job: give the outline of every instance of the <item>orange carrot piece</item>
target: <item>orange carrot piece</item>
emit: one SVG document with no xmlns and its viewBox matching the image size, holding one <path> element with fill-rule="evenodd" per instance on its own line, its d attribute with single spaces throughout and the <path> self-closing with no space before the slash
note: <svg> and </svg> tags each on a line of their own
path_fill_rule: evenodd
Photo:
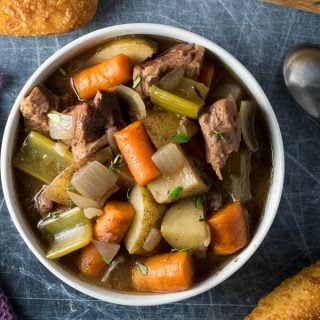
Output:
<svg viewBox="0 0 320 320">
<path fill-rule="evenodd" d="M 157 178 L 160 174 L 159 170 L 153 162 L 151 158 L 154 153 L 154 150 L 151 143 L 148 135 L 141 121 L 136 121 L 123 129 L 115 133 L 114 136 L 118 146 L 128 166 L 131 173 L 136 181 L 139 185 L 143 186 L 149 183 Z"/>
<path fill-rule="evenodd" d="M 132 279 L 134 288 L 139 291 L 163 293 L 176 292 L 189 289 L 193 284 L 193 271 L 192 260 L 190 256 L 187 252 L 173 252 L 155 256 L 146 259 L 143 264 L 143 269 L 137 265 L 132 269 Z"/>
<path fill-rule="evenodd" d="M 198 81 L 204 83 L 209 89 L 211 86 L 214 74 L 214 67 L 213 63 L 208 62 L 204 62 L 200 70 L 200 75 L 199 73 Z"/>
<path fill-rule="evenodd" d="M 93 236 L 96 240 L 103 241 L 107 243 L 120 243 L 125 235 L 134 217 L 135 213 L 133 206 L 129 203 L 117 201 L 110 201 L 106 203 L 103 209 L 104 213 L 96 219 L 96 223 L 93 229 Z"/>
<path fill-rule="evenodd" d="M 248 244 L 249 240 L 249 236 L 245 212 L 240 202 L 234 202 L 222 208 L 218 212 L 213 214 L 211 218 L 208 221 L 211 231 L 212 240 L 211 245 L 214 254 L 219 255 L 227 255 L 232 254 L 239 250 L 243 248 Z"/>
<path fill-rule="evenodd" d="M 78 267 L 81 273 L 86 276 L 89 277 L 94 278 L 98 276 L 102 273 L 106 266 L 106 264 L 103 260 L 102 256 L 101 255 L 95 246 L 91 243 L 86 246 L 82 248 L 80 252 L 80 256 L 77 262 L 78 262 Z"/>
<path fill-rule="evenodd" d="M 127 56 L 123 54 L 119 54 L 101 63 L 85 69 L 79 72 L 73 76 L 73 83 L 76 90 L 80 98 L 84 99 L 88 99 L 93 98 L 96 94 L 98 90 L 107 90 L 111 88 L 127 82 L 132 79 L 132 64 L 130 60 Z"/>
</svg>

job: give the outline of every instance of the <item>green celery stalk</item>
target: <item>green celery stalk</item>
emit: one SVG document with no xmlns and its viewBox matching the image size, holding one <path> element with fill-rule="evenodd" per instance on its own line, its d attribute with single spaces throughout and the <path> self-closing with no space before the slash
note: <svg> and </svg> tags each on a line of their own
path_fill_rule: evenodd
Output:
<svg viewBox="0 0 320 320">
<path fill-rule="evenodd" d="M 159 88 L 154 85 L 152 85 L 149 92 L 150 94 L 150 98 L 152 103 L 172 112 L 184 115 L 190 118 L 197 119 L 199 110 L 204 103 L 197 103 L 193 102 L 169 92 Z"/>
<path fill-rule="evenodd" d="M 47 184 L 48 184 L 61 172 L 67 167 L 73 163 L 72 153 L 67 150 L 62 154 L 58 152 L 56 147 L 57 143 L 50 139 L 32 130 L 28 135 L 21 148 L 13 159 L 13 164 L 15 167 Z"/>
<path fill-rule="evenodd" d="M 77 207 L 60 214 L 50 216 L 40 221 L 38 225 L 38 228 L 43 234 L 51 239 L 51 243 L 46 256 L 49 259 L 56 259 L 75 251 L 87 245 L 91 241 L 92 235 L 92 226 L 91 221 L 84 216 L 82 209 Z"/>
<path fill-rule="evenodd" d="M 185 77 L 183 77 L 177 86 L 171 92 L 179 96 L 195 103 L 203 105 L 208 94 L 209 90 L 209 88 L 202 83 L 196 81 Z"/>
</svg>

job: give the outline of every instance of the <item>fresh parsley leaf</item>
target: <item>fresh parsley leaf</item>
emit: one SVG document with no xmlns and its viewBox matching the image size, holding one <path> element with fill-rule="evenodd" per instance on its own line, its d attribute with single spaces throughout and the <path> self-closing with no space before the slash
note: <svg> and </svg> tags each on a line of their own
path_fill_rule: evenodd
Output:
<svg viewBox="0 0 320 320">
<path fill-rule="evenodd" d="M 55 123 L 60 123 L 61 119 L 59 114 L 55 113 L 50 113 L 47 115 L 49 119 Z"/>
<path fill-rule="evenodd" d="M 179 186 L 178 186 L 174 188 L 170 191 L 168 191 L 168 197 L 171 199 L 175 198 L 179 196 L 180 196 L 183 191 L 183 187 Z"/>
<path fill-rule="evenodd" d="M 116 169 L 121 167 L 125 165 L 125 163 L 121 155 L 119 153 L 111 162 L 108 168 L 108 170 L 112 172 L 113 171 Z"/>
<path fill-rule="evenodd" d="M 173 135 L 172 136 L 172 137 L 175 142 L 182 143 L 187 143 L 189 141 L 190 137 L 188 135 L 181 133 L 177 133 Z"/>
<path fill-rule="evenodd" d="M 143 275 L 147 275 L 148 273 L 148 269 L 144 264 L 137 262 L 136 265 L 139 270 Z"/>
<path fill-rule="evenodd" d="M 74 186 L 70 185 L 65 187 L 65 191 L 75 191 L 76 190 Z"/>
<path fill-rule="evenodd" d="M 132 89 L 133 87 L 133 89 L 137 88 L 140 84 L 142 80 L 142 77 L 139 75 L 137 75 L 133 81 Z"/>
<path fill-rule="evenodd" d="M 198 209 L 202 209 L 204 206 L 205 200 L 204 196 L 200 195 L 200 196 L 194 198 L 195 207 Z"/>
<path fill-rule="evenodd" d="M 109 258 L 105 256 L 102 256 L 103 261 L 107 264 L 110 264 L 112 260 Z"/>
<path fill-rule="evenodd" d="M 205 220 L 205 218 L 199 218 L 198 222 L 199 221 L 200 222 L 204 222 Z"/>
<path fill-rule="evenodd" d="M 64 76 L 67 76 L 68 75 L 66 71 L 66 70 L 61 67 L 59 69 L 60 74 Z"/>
<path fill-rule="evenodd" d="M 212 135 L 210 136 L 215 136 L 218 141 L 222 140 L 223 138 L 224 140 L 224 133 L 216 130 L 212 131 L 210 134 Z"/>
</svg>

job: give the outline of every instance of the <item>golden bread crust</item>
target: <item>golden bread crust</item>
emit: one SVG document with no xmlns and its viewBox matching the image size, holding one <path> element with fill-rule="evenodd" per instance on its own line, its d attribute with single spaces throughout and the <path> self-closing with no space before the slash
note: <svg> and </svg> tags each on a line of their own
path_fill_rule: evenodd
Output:
<svg viewBox="0 0 320 320">
<path fill-rule="evenodd" d="M 11 0 L 0 0 L 0 34 L 7 35 L 15 35 L 24 36 L 41 35 L 58 34 L 72 31 L 84 25 L 90 21 L 95 13 L 98 5 L 98 0 Z"/>
<path fill-rule="evenodd" d="M 245 320 L 316 320 L 320 319 L 320 260 L 309 267 L 304 269 L 294 276 L 284 281 L 272 292 L 261 299 L 256 307 L 251 314 L 246 317 Z"/>
</svg>

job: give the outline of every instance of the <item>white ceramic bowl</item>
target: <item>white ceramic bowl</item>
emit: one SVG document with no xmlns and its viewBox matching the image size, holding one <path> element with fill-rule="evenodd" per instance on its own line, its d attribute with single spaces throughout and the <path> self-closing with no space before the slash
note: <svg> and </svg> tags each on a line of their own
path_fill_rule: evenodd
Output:
<svg viewBox="0 0 320 320">
<path fill-rule="evenodd" d="M 253 255 L 265 237 L 275 217 L 281 196 L 284 177 L 284 155 L 282 138 L 274 112 L 267 98 L 262 89 L 254 78 L 244 66 L 229 53 L 216 44 L 198 35 L 175 27 L 153 24 L 126 24 L 105 28 L 85 35 L 62 48 L 45 61 L 35 72 L 24 86 L 17 98 L 10 114 L 6 125 L 2 143 L 1 161 L 2 183 L 5 200 L 10 213 L 11 218 L 20 234 L 30 249 L 46 268 L 68 285 L 88 295 L 108 302 L 126 305 L 141 306 L 156 305 L 174 302 L 189 298 L 204 292 L 216 286 L 228 278 L 243 266 L 246 261 Z M 169 37 L 184 41 L 198 44 L 210 51 L 217 57 L 234 73 L 239 77 L 260 106 L 265 116 L 269 128 L 273 150 L 273 172 L 270 190 L 265 210 L 258 227 L 249 245 L 219 271 L 215 273 L 203 282 L 199 283 L 189 290 L 182 292 L 166 294 L 147 294 L 123 293 L 109 290 L 87 283 L 62 267 L 54 261 L 46 260 L 44 251 L 36 237 L 26 222 L 24 215 L 19 206 L 13 183 L 13 173 L 11 162 L 13 154 L 15 137 L 19 119 L 19 105 L 24 96 L 35 86 L 39 84 L 59 66 L 78 53 L 101 43 L 110 38 L 131 34 L 142 34 Z"/>
</svg>

